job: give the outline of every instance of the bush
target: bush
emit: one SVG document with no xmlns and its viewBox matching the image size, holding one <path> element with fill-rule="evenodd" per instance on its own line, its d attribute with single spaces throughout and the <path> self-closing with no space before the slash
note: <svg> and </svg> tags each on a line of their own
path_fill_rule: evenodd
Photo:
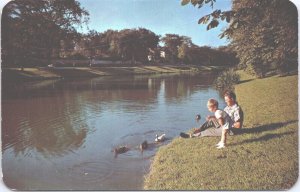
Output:
<svg viewBox="0 0 300 192">
<path fill-rule="evenodd" d="M 214 83 L 214 87 L 219 90 L 234 90 L 234 84 L 237 84 L 240 80 L 240 75 L 236 73 L 233 69 L 229 69 L 229 70 L 224 71 L 215 79 Z"/>
<path fill-rule="evenodd" d="M 83 60 L 85 60 L 89 58 L 80 53 L 76 53 L 68 57 L 68 59 Z"/>
</svg>

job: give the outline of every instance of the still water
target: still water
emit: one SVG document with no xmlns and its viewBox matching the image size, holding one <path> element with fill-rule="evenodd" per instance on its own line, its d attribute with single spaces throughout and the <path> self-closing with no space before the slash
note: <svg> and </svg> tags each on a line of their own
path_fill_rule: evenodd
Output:
<svg viewBox="0 0 300 192">
<path fill-rule="evenodd" d="M 218 92 L 212 88 L 213 75 L 209 74 L 195 75 L 136 76 L 124 77 L 112 77 L 78 80 L 55 80 L 10 84 L 2 84 L 2 166 L 5 184 L 10 188 L 23 190 L 139 190 L 143 188 L 144 175 L 148 173 L 151 161 L 159 147 L 166 145 L 181 132 L 197 126 L 205 120 L 196 123 L 195 115 L 200 114 L 204 117 L 209 114 L 206 108 L 206 103 L 209 98 L 217 98 L 220 102 L 220 107 L 225 107 L 224 103 Z M 126 144 L 131 150 L 115 157 L 112 148 Z M 168 140 L 161 144 L 154 144 L 155 134 L 166 134 Z M 142 153 L 137 146 L 146 139 L 151 146 Z"/>
</svg>

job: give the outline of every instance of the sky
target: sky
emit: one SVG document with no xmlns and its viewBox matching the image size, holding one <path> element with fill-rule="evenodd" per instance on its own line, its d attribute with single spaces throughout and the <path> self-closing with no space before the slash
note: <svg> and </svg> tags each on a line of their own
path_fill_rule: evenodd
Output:
<svg viewBox="0 0 300 192">
<path fill-rule="evenodd" d="M 118 30 L 142 27 L 150 30 L 157 34 L 162 36 L 168 33 L 187 36 L 192 38 L 193 43 L 202 46 L 218 47 L 223 45 L 227 45 L 229 41 L 225 39 L 219 39 L 218 36 L 227 25 L 227 23 L 225 22 L 220 23 L 219 27 L 206 31 L 206 25 L 199 25 L 198 20 L 203 16 L 212 12 L 214 10 L 208 5 L 206 5 L 200 9 L 190 4 L 183 6 L 181 4 L 181 0 L 100 0 L 78 0 L 81 4 L 90 14 L 90 20 L 88 25 L 90 30 L 95 30 L 99 32 L 103 32 L 109 29 Z M 218 0 L 213 9 L 230 10 L 231 8 L 231 0 Z M 79 31 L 85 32 L 88 30 L 84 29 Z"/>
<path fill-rule="evenodd" d="M 227 25 L 227 22 L 220 23 L 219 27 L 206 31 L 206 25 L 200 25 L 196 22 L 203 16 L 212 12 L 213 11 L 209 5 L 206 5 L 200 9 L 197 8 L 189 4 L 185 6 L 181 6 L 181 0 L 78 0 L 81 4 L 90 14 L 89 29 L 98 31 L 99 32 L 103 32 L 109 29 L 120 30 L 127 28 L 135 28 L 142 27 L 150 30 L 159 35 L 163 35 L 170 33 L 191 37 L 193 42 L 194 43 L 200 46 L 206 46 L 216 47 L 228 44 L 230 42 L 225 39 L 219 39 L 218 35 L 224 30 Z M 231 0 L 217 0 L 213 9 L 230 10 L 231 8 Z M 11 0 L 0 0 L 0 8 L 1 12 L 5 4 Z M 299 4 L 298 0 L 292 0 L 299 8 Z M 78 29 L 82 32 L 87 32 L 87 29 Z"/>
</svg>

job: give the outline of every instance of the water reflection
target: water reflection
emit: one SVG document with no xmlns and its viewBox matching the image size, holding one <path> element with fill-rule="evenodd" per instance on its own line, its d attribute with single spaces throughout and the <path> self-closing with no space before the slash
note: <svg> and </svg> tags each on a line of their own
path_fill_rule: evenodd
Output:
<svg viewBox="0 0 300 192">
<path fill-rule="evenodd" d="M 199 77 L 197 78 L 191 78 L 194 77 L 190 75 L 171 75 L 164 77 L 168 79 L 161 79 L 165 76 L 152 75 L 154 76 L 122 76 L 117 78 L 113 76 L 82 80 L 74 80 L 70 79 L 60 80 L 48 80 L 44 81 L 19 83 L 9 82 L 3 82 L 2 89 L 2 98 L 5 100 L 21 98 L 22 99 L 27 98 L 31 99 L 34 97 L 47 97 L 56 95 L 63 94 L 62 90 L 81 91 L 90 90 L 88 91 L 105 90 L 111 92 L 110 90 L 132 90 L 130 89 L 139 90 L 143 90 L 147 89 L 149 93 L 156 92 L 160 88 L 162 83 L 166 83 L 166 97 L 176 95 L 177 98 L 181 97 L 185 97 L 187 94 L 191 94 L 189 89 L 192 88 L 195 90 L 195 85 L 199 85 L 203 88 L 208 88 L 212 81 L 211 75 L 203 75 L 204 78 Z M 185 78 L 181 77 L 185 76 Z M 123 93 L 121 92 L 119 95 Z"/>
<path fill-rule="evenodd" d="M 201 123 L 195 121 L 195 115 L 200 113 L 203 117 L 207 113 L 206 102 L 208 98 L 215 97 L 220 99 L 217 92 L 210 87 L 214 76 L 208 75 L 137 76 L 117 77 L 110 77 L 76 80 L 62 80 L 16 84 L 4 82 L 2 93 L 2 138 L 3 170 L 5 183 L 10 187 L 22 190 L 116 190 L 120 189 L 129 190 L 142 189 L 143 175 L 148 171 L 151 158 L 159 147 L 169 142 L 181 132 Z M 121 145 L 128 145 L 131 150 L 115 159 L 111 149 Z M 161 144 L 153 144 L 156 134 L 166 133 L 169 140 Z M 145 140 L 151 143 L 151 147 L 142 153 L 138 150 L 138 146 Z"/>
<path fill-rule="evenodd" d="M 3 110 L 2 119 L 2 141 L 4 151 L 8 148 L 13 147 L 16 156 L 20 153 L 29 155 L 31 150 L 35 150 L 45 156 L 62 155 L 66 153 L 77 149 L 82 145 L 87 134 L 88 130 L 83 120 L 82 116 L 84 112 L 79 109 L 73 104 L 72 109 L 67 101 L 63 98 L 59 98 L 45 99 L 40 99 L 30 100 L 2 103 L 2 112 Z"/>
</svg>

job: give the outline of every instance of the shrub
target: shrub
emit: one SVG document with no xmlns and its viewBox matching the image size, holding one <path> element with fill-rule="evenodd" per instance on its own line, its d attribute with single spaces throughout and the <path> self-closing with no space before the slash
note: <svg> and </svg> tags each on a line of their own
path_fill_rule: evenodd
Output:
<svg viewBox="0 0 300 192">
<path fill-rule="evenodd" d="M 81 60 L 85 60 L 89 58 L 84 55 L 80 53 L 76 53 L 67 58 L 70 59 Z"/>
<path fill-rule="evenodd" d="M 234 90 L 234 84 L 237 84 L 240 80 L 240 75 L 236 73 L 233 69 L 229 69 L 229 70 L 224 71 L 215 79 L 214 83 L 214 87 L 219 90 Z"/>
</svg>

